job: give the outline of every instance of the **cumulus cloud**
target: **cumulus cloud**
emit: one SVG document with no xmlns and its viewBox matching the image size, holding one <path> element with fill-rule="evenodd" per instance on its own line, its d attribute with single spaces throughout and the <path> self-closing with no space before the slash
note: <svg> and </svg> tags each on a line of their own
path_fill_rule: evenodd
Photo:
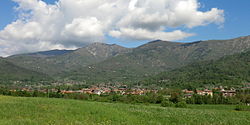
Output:
<svg viewBox="0 0 250 125">
<path fill-rule="evenodd" d="M 193 33 L 189 33 L 179 30 L 165 32 L 170 28 L 175 28 L 182 27 L 191 28 L 199 26 L 204 26 L 212 23 L 219 24 L 224 23 L 224 11 L 217 8 L 211 8 L 211 10 L 204 12 L 199 10 L 200 6 L 198 0 L 59 0 L 53 4 L 48 4 L 40 0 L 12 0 L 19 5 L 14 9 L 18 12 L 18 19 L 15 21 L 7 25 L 4 29 L 0 31 L 0 55 L 3 56 L 19 53 L 53 49 L 65 49 L 81 47 L 85 44 L 93 42 L 101 42 L 105 41 L 105 36 L 109 35 L 123 41 L 151 40 L 158 39 L 174 41 L 175 40 L 180 40 L 195 34 Z"/>
<path fill-rule="evenodd" d="M 188 33 L 183 32 L 179 30 L 176 30 L 172 32 L 154 31 L 154 32 L 144 29 L 135 29 L 123 28 L 118 31 L 110 31 L 110 35 L 117 38 L 125 39 L 138 40 L 138 41 L 143 40 L 155 40 L 157 39 L 166 40 L 173 41 L 171 40 L 182 39 L 191 36 L 195 35 L 194 34 Z"/>
<path fill-rule="evenodd" d="M 66 39 L 63 41 L 67 40 L 71 40 L 71 44 L 74 40 L 76 42 L 80 41 L 91 42 L 97 40 L 98 38 L 102 38 L 104 37 L 103 26 L 102 22 L 100 22 L 96 17 L 92 17 L 90 18 L 76 18 L 70 23 L 65 25 L 64 29 L 61 33 L 61 37 L 62 36 Z M 83 39 L 85 40 L 82 40 Z"/>
</svg>

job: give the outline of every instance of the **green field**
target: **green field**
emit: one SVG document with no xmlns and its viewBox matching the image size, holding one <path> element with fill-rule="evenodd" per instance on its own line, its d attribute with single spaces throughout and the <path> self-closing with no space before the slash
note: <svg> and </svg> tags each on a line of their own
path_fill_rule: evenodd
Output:
<svg viewBox="0 0 250 125">
<path fill-rule="evenodd" d="M 124 125 L 167 125 L 171 124 L 176 125 L 196 125 L 194 124 L 205 125 L 211 124 L 220 125 L 250 125 L 250 112 L 238 111 L 234 111 L 235 106 L 215 105 L 189 105 L 188 108 L 183 109 L 181 108 L 165 108 L 158 105 L 136 105 L 116 103 L 108 103 L 96 102 L 73 100 L 59 99 L 37 98 L 9 97 L 5 96 L 0 96 L 0 125 L 97 125 L 110 125 L 108 124 L 117 125 L 121 124 Z"/>
</svg>

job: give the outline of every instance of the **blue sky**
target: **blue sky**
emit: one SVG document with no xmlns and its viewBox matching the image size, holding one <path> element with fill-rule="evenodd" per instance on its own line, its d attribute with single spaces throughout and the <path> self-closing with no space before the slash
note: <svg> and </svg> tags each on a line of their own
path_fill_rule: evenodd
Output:
<svg viewBox="0 0 250 125">
<path fill-rule="evenodd" d="M 198 34 L 196 35 L 198 36 L 191 37 L 187 39 L 183 40 L 186 41 L 205 40 L 210 39 L 226 39 L 233 38 L 241 36 L 246 36 L 250 35 L 250 28 L 249 30 L 250 24 L 250 7 L 249 9 L 250 4 L 250 0 L 200 0 L 200 1 L 205 7 L 201 9 L 207 10 L 207 8 L 209 8 L 216 7 L 224 10 L 225 17 L 225 21 L 222 28 L 218 27 L 218 26 L 213 24 L 203 27 L 198 27 L 190 30 L 192 31 Z"/>
<path fill-rule="evenodd" d="M 197 35 L 192 36 L 179 40 L 174 40 L 176 41 L 183 42 L 187 42 L 203 40 L 218 39 L 228 39 L 237 37 L 250 35 L 250 7 L 249 9 L 250 4 L 250 0 L 200 0 L 198 1 L 201 5 L 201 8 L 199 8 L 199 11 L 208 11 L 212 8 L 217 8 L 223 10 L 224 10 L 224 19 L 225 19 L 224 23 L 218 25 L 214 23 L 209 24 L 205 26 L 198 26 L 191 28 L 184 27 L 180 26 L 175 28 L 168 28 L 164 31 L 168 31 L 181 30 L 184 32 L 190 33 L 194 33 Z M 18 4 L 10 0 L 0 0 L 0 30 L 3 30 L 6 26 L 12 22 L 16 21 L 18 18 L 18 12 L 15 11 L 14 7 L 18 6 Z M 117 44 L 128 47 L 136 47 L 149 41 L 151 40 L 133 40 L 133 42 L 125 42 L 122 40 L 118 38 L 112 37 L 106 34 L 105 33 L 106 39 L 106 43 Z M 42 0 L 44 1 L 48 4 L 54 4 L 56 0 Z M 1 42 L 0 44 L 0 49 L 1 47 Z"/>
</svg>

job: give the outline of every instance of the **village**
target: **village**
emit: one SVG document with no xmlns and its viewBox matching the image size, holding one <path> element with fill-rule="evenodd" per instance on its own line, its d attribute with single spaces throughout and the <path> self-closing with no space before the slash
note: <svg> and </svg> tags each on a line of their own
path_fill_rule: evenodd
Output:
<svg viewBox="0 0 250 125">
<path fill-rule="evenodd" d="M 209 96 L 213 96 L 214 93 L 220 93 L 225 97 L 231 97 L 235 96 L 237 92 L 236 89 L 232 88 L 230 90 L 226 90 L 223 88 L 215 88 L 212 90 L 207 89 L 201 90 L 196 90 L 196 92 L 194 91 L 190 91 L 186 89 L 181 91 L 184 93 L 184 97 L 188 97 L 187 98 L 191 97 L 196 93 L 198 95 L 200 95 L 205 96 L 205 95 Z"/>
<path fill-rule="evenodd" d="M 35 89 L 28 87 L 21 88 L 21 92 L 22 91 L 32 92 L 36 90 L 36 91 L 44 93 L 54 93 L 67 94 L 80 93 L 84 94 L 103 95 L 115 94 L 120 95 L 144 95 L 148 93 L 157 93 L 162 90 L 163 90 L 163 88 L 159 89 L 152 89 L 136 87 L 131 88 L 126 85 L 122 84 L 114 85 L 110 85 L 100 84 L 98 85 L 93 85 L 87 88 L 80 88 L 76 90 L 70 89 L 58 89 L 54 88 L 48 89 Z M 203 96 L 211 96 L 211 97 L 216 93 L 218 94 L 219 92 L 222 96 L 227 97 L 231 97 L 236 96 L 238 90 L 249 90 L 250 88 L 250 84 L 247 84 L 247 86 L 240 88 L 235 89 L 234 87 L 229 88 L 221 86 L 210 89 L 204 88 L 192 90 L 185 89 L 181 90 L 181 92 L 185 98 L 189 98 L 193 96 L 195 94 Z M 17 91 L 17 89 L 13 89 L 10 91 Z"/>
<path fill-rule="evenodd" d="M 88 85 L 84 85 L 58 86 L 45 86 L 36 88 L 29 86 L 15 88 L 9 89 L 11 88 L 0 89 L 0 93 L 4 95 L 12 96 L 33 97 L 39 97 L 58 98 L 83 100 L 105 102 L 112 102 L 135 103 L 141 103 L 145 104 L 150 103 L 157 104 L 161 104 L 165 102 L 168 102 L 176 104 L 182 102 L 186 104 L 238 104 L 243 103 L 249 106 L 250 104 L 250 83 L 246 86 L 236 87 L 221 86 L 217 87 L 191 88 L 187 89 L 169 88 L 165 88 L 151 89 L 144 86 L 134 86 L 123 84 L 104 84 Z"/>
<path fill-rule="evenodd" d="M 120 85 L 119 87 L 115 86 L 94 85 L 89 88 L 84 88 L 77 90 L 68 90 L 52 88 L 53 89 L 39 89 L 36 91 L 46 93 L 50 92 L 54 92 L 64 94 L 82 93 L 85 94 L 103 95 L 108 95 L 112 93 L 114 93 L 120 95 L 130 95 L 128 94 L 135 95 L 143 95 L 147 93 L 154 92 L 152 93 L 156 93 L 159 91 L 155 89 L 148 89 L 132 88 L 128 88 L 127 85 Z M 21 91 L 25 91 L 30 92 L 34 91 L 34 89 L 30 88 L 22 88 Z M 10 90 L 13 91 L 18 91 L 16 90 Z"/>
</svg>

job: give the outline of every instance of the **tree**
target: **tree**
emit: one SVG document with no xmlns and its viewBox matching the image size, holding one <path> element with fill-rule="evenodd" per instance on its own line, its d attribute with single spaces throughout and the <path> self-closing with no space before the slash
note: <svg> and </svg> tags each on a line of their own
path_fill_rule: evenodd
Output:
<svg viewBox="0 0 250 125">
<path fill-rule="evenodd" d="M 183 101 L 182 100 L 182 98 L 179 93 L 175 92 L 173 93 L 172 93 L 170 98 L 169 99 L 171 102 L 176 103 Z"/>
<path fill-rule="evenodd" d="M 175 106 L 175 107 L 180 108 L 187 108 L 187 106 L 186 102 L 182 101 L 180 102 L 178 102 Z"/>
<path fill-rule="evenodd" d="M 39 91 L 35 90 L 32 95 L 34 97 L 38 97 L 38 92 Z"/>
<path fill-rule="evenodd" d="M 165 100 L 161 102 L 161 106 L 164 107 L 170 107 L 174 106 L 174 103 L 167 100 Z"/>
</svg>

